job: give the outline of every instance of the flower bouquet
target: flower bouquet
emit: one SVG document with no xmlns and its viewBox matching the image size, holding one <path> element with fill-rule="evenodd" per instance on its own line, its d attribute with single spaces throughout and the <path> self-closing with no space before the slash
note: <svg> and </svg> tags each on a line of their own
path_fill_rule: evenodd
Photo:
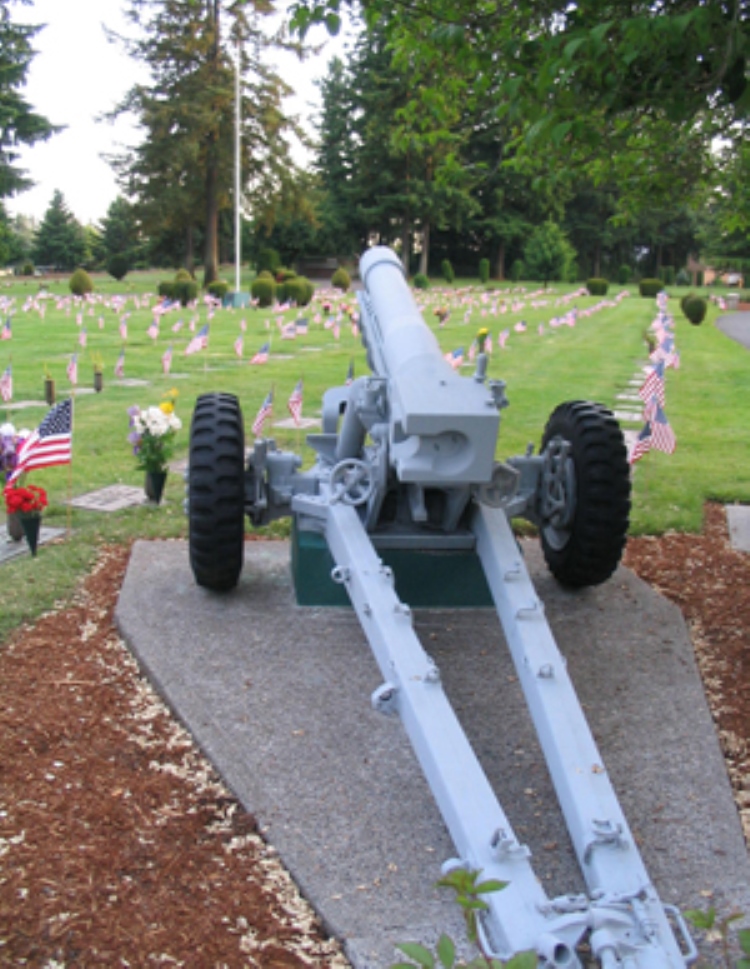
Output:
<svg viewBox="0 0 750 969">
<path fill-rule="evenodd" d="M 146 491 L 148 496 L 159 502 L 170 460 L 174 450 L 176 433 L 183 425 L 173 410 L 178 391 L 172 390 L 158 406 L 151 406 L 142 411 L 137 405 L 128 408 L 131 430 L 128 439 L 133 448 L 133 452 L 137 460 L 137 466 L 146 472 Z"/>
<path fill-rule="evenodd" d="M 28 430 L 17 431 L 11 423 L 5 423 L 0 426 L 0 469 L 7 482 L 17 465 L 17 459 L 18 451 L 22 442 L 29 434 Z"/>
<path fill-rule="evenodd" d="M 32 485 L 24 486 L 16 486 L 9 483 L 4 490 L 6 513 L 11 514 L 17 513 L 23 516 L 30 516 L 39 517 L 48 504 L 47 494 L 44 488 Z"/>
<path fill-rule="evenodd" d="M 4 489 L 4 493 L 6 513 L 9 521 L 13 518 L 20 519 L 21 525 L 32 555 L 35 557 L 41 524 L 41 514 L 48 504 L 46 491 L 41 487 L 32 485 L 24 486 L 11 484 L 7 484 Z"/>
</svg>

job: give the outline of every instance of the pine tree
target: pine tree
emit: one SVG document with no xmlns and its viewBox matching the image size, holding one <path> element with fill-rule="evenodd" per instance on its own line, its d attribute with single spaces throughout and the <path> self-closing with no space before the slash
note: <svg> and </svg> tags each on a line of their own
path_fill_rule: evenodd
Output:
<svg viewBox="0 0 750 969">
<path fill-rule="evenodd" d="M 217 0 L 131 0 L 126 16 L 138 31 L 136 39 L 119 38 L 130 55 L 148 67 L 150 84 L 134 86 L 112 114 L 132 112 L 146 133 L 143 142 L 128 154 L 111 159 L 124 192 L 136 202 L 138 216 L 148 234 L 180 231 L 185 237 L 185 261 L 191 269 L 193 236 L 200 230 L 204 246 L 204 285 L 217 277 L 220 213 L 231 211 L 233 205 L 235 68 L 231 58 L 240 50 L 242 85 L 242 182 L 246 201 L 256 194 L 266 196 L 275 190 L 290 168 L 288 136 L 294 128 L 282 109 L 282 98 L 290 91 L 261 58 L 271 42 L 259 27 L 260 17 L 274 11 L 270 3 L 221 2 Z"/>
<path fill-rule="evenodd" d="M 86 260 L 86 241 L 83 229 L 67 207 L 63 195 L 59 190 L 55 190 L 52 200 L 36 233 L 33 254 L 34 261 L 38 265 L 50 266 L 63 271 L 70 271 L 81 265 Z"/>
<path fill-rule="evenodd" d="M 30 145 L 46 140 L 59 129 L 55 127 L 45 118 L 35 112 L 19 92 L 25 84 L 29 67 L 34 55 L 30 42 L 42 27 L 21 25 L 10 22 L 10 0 L 0 0 L 0 199 L 6 198 L 31 187 L 32 183 L 16 163 L 19 157 L 17 149 L 19 145 Z"/>
</svg>

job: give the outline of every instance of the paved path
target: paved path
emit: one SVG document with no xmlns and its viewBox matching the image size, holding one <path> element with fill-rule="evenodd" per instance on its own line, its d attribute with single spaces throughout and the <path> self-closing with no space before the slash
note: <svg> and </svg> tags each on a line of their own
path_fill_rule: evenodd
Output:
<svg viewBox="0 0 750 969">
<path fill-rule="evenodd" d="M 193 584 L 185 542 L 136 542 L 117 606 L 117 624 L 147 673 L 260 827 L 329 928 L 342 939 L 356 969 L 383 969 L 394 960 L 394 942 L 434 938 L 443 929 L 459 939 L 464 934 L 453 904 L 434 888 L 442 862 L 454 854 L 448 836 L 398 721 L 373 712 L 368 699 L 381 678 L 352 610 L 297 607 L 292 600 L 287 543 L 255 542 L 246 544 L 246 564 L 239 587 L 230 595 L 214 596 Z M 750 911 L 750 866 L 724 765 L 681 612 L 622 567 L 606 585 L 576 593 L 562 591 L 544 567 L 536 541 L 523 543 L 530 570 L 650 875 L 664 901 L 685 908 L 715 905 L 720 912 Z M 550 896 L 583 890 L 582 882 L 493 609 L 417 612 L 415 629 L 440 668 L 447 693 L 519 837 L 531 846 L 536 873 Z"/>
</svg>

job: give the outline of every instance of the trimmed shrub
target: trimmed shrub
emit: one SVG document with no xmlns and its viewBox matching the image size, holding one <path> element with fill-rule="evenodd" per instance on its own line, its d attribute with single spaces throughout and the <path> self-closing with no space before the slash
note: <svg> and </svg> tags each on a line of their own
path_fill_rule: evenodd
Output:
<svg viewBox="0 0 750 969">
<path fill-rule="evenodd" d="M 704 298 L 697 296 L 693 296 L 686 300 L 682 308 L 685 315 L 690 322 L 694 325 L 699 325 L 704 320 L 707 310 L 707 302 Z"/>
<path fill-rule="evenodd" d="M 590 295 L 595 296 L 605 296 L 608 291 L 609 283 L 606 278 L 592 277 L 586 281 L 586 287 Z"/>
<path fill-rule="evenodd" d="M 676 274 L 675 281 L 678 286 L 690 286 L 692 279 L 690 272 L 686 268 L 682 267 Z"/>
<path fill-rule="evenodd" d="M 285 267 L 280 267 L 274 274 L 277 283 L 281 283 L 297 277 L 297 273 L 293 270 Z"/>
<path fill-rule="evenodd" d="M 114 253 L 107 258 L 106 265 L 107 272 L 116 280 L 119 281 L 125 277 L 131 267 L 128 255 L 124 253 Z"/>
<path fill-rule="evenodd" d="M 274 248 L 264 248 L 259 251 L 257 261 L 257 270 L 259 275 L 264 269 L 273 274 L 281 267 L 281 259 L 279 254 Z"/>
<path fill-rule="evenodd" d="M 683 313 L 685 312 L 685 306 L 687 302 L 691 299 L 695 297 L 695 294 L 692 292 L 688 292 L 690 293 L 684 295 L 680 300 L 680 307 Z"/>
<path fill-rule="evenodd" d="M 413 286 L 417 289 L 425 290 L 429 288 L 429 278 L 425 274 L 421 273 L 417 273 L 413 278 Z"/>
<path fill-rule="evenodd" d="M 257 274 L 257 278 L 269 279 L 275 282 L 275 278 L 272 273 L 268 270 L 262 270 Z"/>
<path fill-rule="evenodd" d="M 278 284 L 276 290 L 276 299 L 281 302 L 293 301 L 298 306 L 305 306 L 309 304 L 314 293 L 314 287 L 311 281 L 305 277 L 299 276 L 293 276 Z"/>
<path fill-rule="evenodd" d="M 661 279 L 649 278 L 645 278 L 640 281 L 639 286 L 640 296 L 654 298 L 664 289 L 665 284 Z"/>
<path fill-rule="evenodd" d="M 272 277 L 260 275 L 251 283 L 251 294 L 253 299 L 257 299 L 259 307 L 267 307 L 273 305 L 276 291 L 276 283 Z"/>
<path fill-rule="evenodd" d="M 179 300 L 184 307 L 198 299 L 198 284 L 196 280 L 188 278 L 176 281 L 172 285 L 172 299 Z"/>
<path fill-rule="evenodd" d="M 673 285 L 675 281 L 675 270 L 673 266 L 663 266 L 662 269 L 661 275 L 664 280 L 665 285 Z"/>
<path fill-rule="evenodd" d="M 92 292 L 94 288 L 91 278 L 87 272 L 82 268 L 78 268 L 72 274 L 69 281 L 69 286 L 71 293 L 78 296 L 82 296 Z"/>
<path fill-rule="evenodd" d="M 351 278 L 348 272 L 343 267 L 339 267 L 334 273 L 331 280 L 331 285 L 345 293 L 351 287 Z"/>
<path fill-rule="evenodd" d="M 216 280 L 211 282 L 207 288 L 208 293 L 212 296 L 218 299 L 223 299 L 226 295 L 229 289 L 229 284 L 224 280 Z"/>
<path fill-rule="evenodd" d="M 175 283 L 171 281 L 161 281 L 158 285 L 157 292 L 160 297 L 165 297 L 169 299 L 175 299 Z"/>
<path fill-rule="evenodd" d="M 479 278 L 481 283 L 485 284 L 489 281 L 490 275 L 490 263 L 488 258 L 481 258 L 479 264 Z"/>
<path fill-rule="evenodd" d="M 188 281 L 194 278 L 192 274 L 185 268 L 180 268 L 175 275 L 174 280 L 175 282 Z"/>
<path fill-rule="evenodd" d="M 33 276 L 35 271 L 35 265 L 31 262 L 24 262 L 19 273 L 24 276 Z"/>
<path fill-rule="evenodd" d="M 451 262 L 447 259 L 443 259 L 441 263 L 441 274 L 444 280 L 449 284 L 453 283 L 455 276 Z"/>
<path fill-rule="evenodd" d="M 632 274 L 631 267 L 623 264 L 619 268 L 617 274 L 617 280 L 619 285 L 625 285 L 630 282 Z"/>
</svg>

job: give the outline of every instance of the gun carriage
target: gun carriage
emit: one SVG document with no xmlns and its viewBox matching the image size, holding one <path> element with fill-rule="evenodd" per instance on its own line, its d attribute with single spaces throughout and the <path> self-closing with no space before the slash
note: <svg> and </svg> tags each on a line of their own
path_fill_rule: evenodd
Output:
<svg viewBox="0 0 750 969">
<path fill-rule="evenodd" d="M 487 356 L 479 354 L 473 376 L 461 376 L 447 363 L 413 298 L 395 253 L 375 246 L 361 260 L 360 324 L 371 375 L 324 393 L 321 431 L 306 438 L 315 455 L 314 465 L 303 471 L 301 457 L 278 449 L 272 439 L 260 439 L 246 456 L 242 414 L 237 397 L 215 392 L 198 398 L 191 427 L 187 504 L 191 566 L 198 585 L 223 592 L 236 586 L 243 566 L 245 517 L 256 527 L 285 516 L 293 517 L 295 543 L 308 534 L 323 539 L 332 557 L 331 579 L 346 590 L 384 679 L 370 699 L 375 710 L 400 717 L 453 839 L 457 856 L 447 862 L 508 883 L 507 889 L 484 897 L 489 909 L 479 919 L 486 947 L 502 959 L 531 948 L 547 966 L 578 968 L 578 945 L 586 940 L 595 958 L 608 969 L 660 969 L 683 966 L 695 959 L 695 948 L 679 912 L 659 901 L 605 770 L 591 768 L 602 761 L 514 537 L 509 520 L 522 516 L 537 525 L 546 563 L 559 582 L 577 588 L 604 582 L 617 569 L 625 543 L 630 505 L 629 467 L 622 432 L 610 411 L 596 403 L 577 400 L 558 405 L 547 422 L 539 452 L 496 460 L 500 415 L 507 403 L 503 381 L 487 379 Z M 482 770 L 441 685 L 440 672 L 414 632 L 410 607 L 399 598 L 392 570 L 382 562 L 381 552 L 394 548 L 447 555 L 471 552 L 479 561 L 516 668 L 587 887 L 587 893 L 548 899 L 534 874 L 528 848 L 520 843 Z"/>
</svg>

